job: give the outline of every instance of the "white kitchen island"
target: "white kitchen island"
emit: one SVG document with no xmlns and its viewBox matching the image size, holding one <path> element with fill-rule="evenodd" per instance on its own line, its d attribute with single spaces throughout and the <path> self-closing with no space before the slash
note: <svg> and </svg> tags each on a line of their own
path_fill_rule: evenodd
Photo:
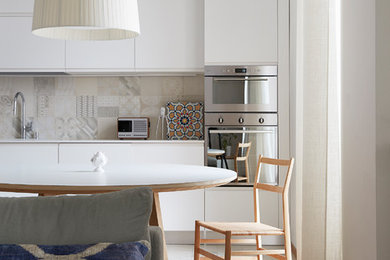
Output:
<svg viewBox="0 0 390 260">
<path fill-rule="evenodd" d="M 169 164 L 204 165 L 204 150 L 203 141 L 165 141 L 143 140 L 68 140 L 0 140 L 0 164 L 40 164 L 44 165 L 53 164 L 80 164 L 89 163 L 94 153 L 101 151 L 108 157 L 108 162 L 107 167 L 113 164 L 138 164 L 142 163 L 155 164 Z M 170 192 L 162 193 L 160 197 L 164 228 L 168 232 L 180 233 L 184 233 L 193 232 L 195 219 L 204 220 L 204 189 L 186 191 Z M 10 193 L 0 193 L 3 196 L 20 196 L 20 194 Z"/>
</svg>

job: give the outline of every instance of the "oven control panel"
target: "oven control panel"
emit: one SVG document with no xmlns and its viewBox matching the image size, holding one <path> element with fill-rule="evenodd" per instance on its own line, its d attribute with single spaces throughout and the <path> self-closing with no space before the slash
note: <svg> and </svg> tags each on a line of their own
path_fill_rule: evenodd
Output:
<svg viewBox="0 0 390 260">
<path fill-rule="evenodd" d="M 205 113 L 205 125 L 208 126 L 240 126 L 277 126 L 278 122 L 278 118 L 276 113 Z"/>
</svg>

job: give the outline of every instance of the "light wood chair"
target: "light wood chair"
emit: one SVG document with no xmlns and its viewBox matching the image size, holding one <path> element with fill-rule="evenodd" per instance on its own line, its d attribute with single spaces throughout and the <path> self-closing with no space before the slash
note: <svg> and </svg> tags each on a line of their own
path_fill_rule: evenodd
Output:
<svg viewBox="0 0 390 260">
<path fill-rule="evenodd" d="M 249 154 L 251 146 L 251 142 L 247 143 L 238 143 L 234 159 L 234 168 L 237 173 L 237 177 L 236 182 L 244 180 L 246 180 L 247 184 L 249 181 L 249 164 L 248 162 Z M 241 162 L 242 160 L 245 164 L 245 177 L 241 176 L 238 175 L 238 162 Z M 240 157 L 240 148 L 242 152 L 241 155 Z M 246 150 L 245 152 L 243 151 Z"/>
<path fill-rule="evenodd" d="M 290 233 L 289 204 L 288 195 L 294 159 L 285 160 L 266 158 L 259 155 L 256 177 L 253 188 L 254 196 L 254 222 L 211 222 L 195 221 L 195 234 L 194 259 L 199 260 L 202 254 L 206 259 L 221 260 L 230 260 L 234 256 L 257 256 L 257 259 L 260 259 L 262 255 L 268 255 L 274 258 L 292 260 Z M 260 218 L 260 212 L 258 204 L 259 200 L 259 190 L 281 193 L 283 201 L 283 227 L 282 229 L 261 223 Z M 287 174 L 283 186 L 274 186 L 260 183 L 261 165 L 265 164 L 288 167 Z M 261 235 L 277 235 L 284 236 L 284 249 L 276 250 L 270 250 L 262 248 Z M 225 254 L 224 258 L 211 253 L 200 247 L 200 244 L 206 244 L 204 243 L 215 244 L 225 243 Z M 210 230 L 224 235 L 226 239 L 200 239 L 200 226 Z M 256 250 L 242 251 L 232 251 L 232 243 L 246 244 L 256 242 Z M 233 236 L 251 236 L 254 235 L 256 239 L 232 239 Z"/>
</svg>

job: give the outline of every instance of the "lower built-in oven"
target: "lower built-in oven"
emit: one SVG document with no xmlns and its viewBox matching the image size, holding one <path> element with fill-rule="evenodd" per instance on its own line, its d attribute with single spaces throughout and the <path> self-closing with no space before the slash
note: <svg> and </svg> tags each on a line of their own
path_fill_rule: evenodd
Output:
<svg viewBox="0 0 390 260">
<path fill-rule="evenodd" d="M 259 66 L 249 65 L 247 66 L 205 66 L 205 112 L 256 112 L 277 112 L 277 66 Z"/>
<path fill-rule="evenodd" d="M 278 158 L 278 138 L 277 113 L 205 113 L 205 159 L 206 165 L 213 167 L 227 168 L 236 171 L 238 179 L 228 184 L 230 186 L 252 186 L 256 175 L 258 157 L 261 155 L 272 158 Z M 264 165 L 263 171 L 260 180 L 264 183 L 274 185 L 278 185 L 278 171 L 277 167 L 269 166 Z M 240 143 L 242 147 L 237 147 Z"/>
</svg>

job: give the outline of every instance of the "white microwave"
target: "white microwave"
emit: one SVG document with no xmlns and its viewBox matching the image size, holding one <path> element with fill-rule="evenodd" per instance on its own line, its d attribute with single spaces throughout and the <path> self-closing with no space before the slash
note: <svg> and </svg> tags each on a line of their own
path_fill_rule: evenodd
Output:
<svg viewBox="0 0 390 260">
<path fill-rule="evenodd" d="M 118 140 L 119 139 L 145 139 L 149 138 L 149 134 L 150 122 L 149 118 L 143 117 L 119 117 L 117 123 Z"/>
</svg>

